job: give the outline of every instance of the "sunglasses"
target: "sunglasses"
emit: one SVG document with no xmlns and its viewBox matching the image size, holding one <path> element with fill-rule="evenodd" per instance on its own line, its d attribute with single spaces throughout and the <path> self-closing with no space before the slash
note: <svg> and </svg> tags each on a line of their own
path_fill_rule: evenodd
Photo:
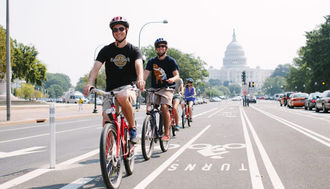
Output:
<svg viewBox="0 0 330 189">
<path fill-rule="evenodd" d="M 157 48 L 166 48 L 168 46 L 164 45 L 158 45 Z"/>
<path fill-rule="evenodd" d="M 124 27 L 120 27 L 118 28 L 114 28 L 112 29 L 113 33 L 115 33 L 119 31 L 123 32 L 125 29 Z"/>
</svg>

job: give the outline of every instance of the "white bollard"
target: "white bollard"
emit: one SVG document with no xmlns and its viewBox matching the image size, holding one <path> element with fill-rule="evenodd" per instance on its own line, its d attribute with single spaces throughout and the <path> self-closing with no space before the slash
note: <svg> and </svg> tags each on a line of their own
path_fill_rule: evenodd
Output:
<svg viewBox="0 0 330 189">
<path fill-rule="evenodd" d="M 56 132 L 55 115 L 55 107 L 53 102 L 50 106 L 49 112 L 50 114 L 49 118 L 50 132 L 50 166 L 51 169 L 55 169 L 56 161 Z"/>
</svg>

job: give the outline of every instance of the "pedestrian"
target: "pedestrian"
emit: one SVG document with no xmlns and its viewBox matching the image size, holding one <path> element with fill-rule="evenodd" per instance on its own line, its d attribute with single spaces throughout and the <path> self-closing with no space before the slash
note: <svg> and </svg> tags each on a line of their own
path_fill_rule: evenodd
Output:
<svg viewBox="0 0 330 189">
<path fill-rule="evenodd" d="M 82 98 L 79 98 L 79 102 L 78 103 L 79 107 L 79 111 L 83 110 L 83 102 Z"/>
</svg>

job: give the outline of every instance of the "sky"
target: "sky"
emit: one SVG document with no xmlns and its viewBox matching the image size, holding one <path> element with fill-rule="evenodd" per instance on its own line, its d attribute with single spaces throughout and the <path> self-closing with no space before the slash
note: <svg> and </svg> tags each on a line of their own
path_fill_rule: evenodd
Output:
<svg viewBox="0 0 330 189">
<path fill-rule="evenodd" d="M 142 47 L 152 45 L 157 38 L 162 37 L 168 41 L 169 47 L 178 49 L 183 52 L 199 57 L 207 63 L 206 69 L 211 66 L 220 70 L 223 63 L 224 54 L 227 46 L 232 40 L 233 29 L 235 29 L 237 41 L 241 44 L 247 58 L 247 65 L 253 68 L 257 66 L 266 69 L 274 69 L 280 64 L 292 63 L 293 58 L 297 57 L 297 51 L 306 43 L 305 32 L 314 30 L 319 25 L 325 22 L 324 16 L 330 15 L 330 0 L 201 0 L 106 0 L 10 0 L 10 36 L 23 44 L 35 46 L 39 53 L 38 58 L 47 68 L 49 73 L 63 73 L 69 76 L 74 86 L 81 78 L 90 71 L 94 63 L 94 59 L 101 47 L 114 41 L 109 25 L 110 20 L 116 16 L 126 17 L 130 24 L 127 40 L 134 45 L 139 46 L 139 31 L 141 31 L 140 42 Z M 6 28 L 6 0 L 0 0 L 0 25 Z M 141 30 L 142 26 L 149 22 L 161 22 L 166 19 L 169 24 L 157 23 L 148 24 Z"/>
</svg>

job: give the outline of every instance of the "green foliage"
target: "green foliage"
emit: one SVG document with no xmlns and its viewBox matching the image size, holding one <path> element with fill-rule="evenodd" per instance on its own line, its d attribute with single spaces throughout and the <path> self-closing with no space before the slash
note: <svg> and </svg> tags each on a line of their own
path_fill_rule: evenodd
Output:
<svg viewBox="0 0 330 189">
<path fill-rule="evenodd" d="M 26 99 L 26 100 L 34 98 L 34 93 L 35 91 L 33 85 L 27 83 L 23 83 L 20 88 L 17 88 L 15 92 L 16 96 L 22 98 Z"/>
<path fill-rule="evenodd" d="M 290 71 L 290 64 L 285 64 L 283 65 L 278 65 L 270 77 L 275 77 L 277 76 L 286 77 L 288 72 Z"/>
<path fill-rule="evenodd" d="M 48 94 L 50 98 L 58 98 L 58 97 L 62 96 L 65 91 L 64 92 L 63 87 L 57 84 L 53 84 L 46 90 L 48 90 Z"/>
<path fill-rule="evenodd" d="M 210 86 L 221 86 L 222 84 L 220 80 L 216 79 L 211 79 L 207 82 L 209 82 Z"/>
<path fill-rule="evenodd" d="M 71 81 L 69 77 L 65 74 L 61 73 L 47 73 L 47 81 L 45 81 L 43 85 L 45 89 L 49 89 L 52 85 L 56 84 L 60 86 L 64 92 L 65 91 L 66 91 L 73 86 L 71 86 Z"/>
<path fill-rule="evenodd" d="M 6 71 L 6 31 L 0 24 L 0 79 L 4 79 L 6 74 L 5 75 Z M 11 38 L 10 42 L 11 50 L 11 65 L 13 65 L 13 56 L 14 48 L 13 43 Z"/>
<path fill-rule="evenodd" d="M 96 87 L 99 89 L 105 90 L 106 86 L 106 76 L 104 67 L 103 65 L 97 77 L 97 82 Z M 88 80 L 89 74 L 85 74 L 84 76 L 80 78 L 75 88 L 76 92 L 77 91 L 83 92 L 83 89 L 88 82 Z"/>
<path fill-rule="evenodd" d="M 23 79 L 28 83 L 40 85 L 42 84 L 42 82 L 46 80 L 46 66 L 41 63 L 37 58 L 38 53 L 34 46 L 28 46 L 21 43 L 18 43 L 15 39 L 14 44 L 14 49 L 13 62 L 12 71 L 13 71 L 12 75 L 13 79 L 17 78 L 19 79 Z"/>
<path fill-rule="evenodd" d="M 305 92 L 322 91 L 329 89 L 330 85 L 330 50 L 330 15 L 325 17 L 325 22 L 312 31 L 306 33 L 306 45 L 300 48 L 299 53 L 299 57 L 294 59 L 294 66 L 291 67 L 287 77 L 288 88 L 292 90 L 305 91 Z M 320 84 L 325 81 L 325 85 Z"/>
<path fill-rule="evenodd" d="M 241 86 L 237 84 L 232 84 L 228 86 L 230 87 L 229 88 L 231 95 L 232 96 L 236 96 L 240 94 L 241 92 Z"/>
<path fill-rule="evenodd" d="M 264 90 L 266 94 L 270 95 L 274 95 L 276 93 L 282 93 L 285 91 L 283 90 L 286 84 L 285 77 L 280 76 L 276 76 L 274 77 L 268 77 L 265 81 L 263 86 L 263 90 Z"/>
</svg>

